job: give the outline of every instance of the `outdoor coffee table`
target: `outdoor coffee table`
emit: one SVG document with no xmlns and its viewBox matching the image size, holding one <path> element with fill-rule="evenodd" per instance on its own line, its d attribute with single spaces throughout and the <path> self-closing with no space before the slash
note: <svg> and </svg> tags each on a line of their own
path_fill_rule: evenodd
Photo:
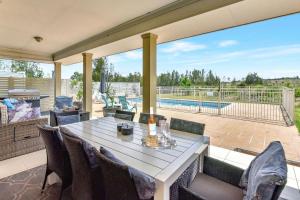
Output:
<svg viewBox="0 0 300 200">
<path fill-rule="evenodd" d="M 201 172 L 203 156 L 208 152 L 208 145 L 204 143 L 204 137 L 197 135 L 184 132 L 171 130 L 171 134 L 174 139 L 176 139 L 176 147 L 169 149 L 153 149 L 148 147 L 142 146 L 142 138 L 147 132 L 147 125 L 139 123 L 135 123 L 113 118 L 114 117 L 105 117 L 103 118 L 66 125 L 64 126 L 78 136 L 89 142 L 98 149 L 101 145 L 109 150 L 119 159 L 128 165 L 133 167 L 155 178 L 156 180 L 156 191 L 154 199 L 157 200 L 169 200 L 169 188 L 186 169 L 200 156 L 200 170 Z M 126 122 L 131 123 L 134 127 L 134 134 L 130 136 L 123 136 L 117 133 L 117 123 L 121 122 Z"/>
</svg>

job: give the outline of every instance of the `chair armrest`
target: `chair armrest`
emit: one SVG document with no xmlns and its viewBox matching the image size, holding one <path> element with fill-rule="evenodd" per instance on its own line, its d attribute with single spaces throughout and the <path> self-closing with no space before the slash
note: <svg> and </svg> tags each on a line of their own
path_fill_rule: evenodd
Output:
<svg viewBox="0 0 300 200">
<path fill-rule="evenodd" d="M 205 198 L 200 196 L 197 194 L 196 194 L 187 188 L 182 186 L 179 186 L 178 189 L 178 200 L 206 200 Z"/>
<path fill-rule="evenodd" d="M 240 168 L 221 161 L 207 156 L 204 156 L 204 160 L 203 173 L 233 185 L 239 187 L 239 183 L 244 170 Z"/>
</svg>

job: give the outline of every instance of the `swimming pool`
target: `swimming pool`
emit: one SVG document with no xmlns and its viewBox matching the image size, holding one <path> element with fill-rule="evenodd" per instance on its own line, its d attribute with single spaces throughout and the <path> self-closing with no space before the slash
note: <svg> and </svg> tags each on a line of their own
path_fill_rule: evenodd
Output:
<svg viewBox="0 0 300 200">
<path fill-rule="evenodd" d="M 167 106 L 185 106 L 200 107 L 198 106 L 209 108 L 218 109 L 218 103 L 216 102 L 201 102 L 189 100 L 168 99 L 167 99 L 158 99 L 157 102 L 162 106 L 166 105 Z M 142 103 L 142 98 L 130 98 L 127 100 L 133 103 Z M 220 103 L 220 108 L 223 108 L 231 104 L 229 103 Z"/>
</svg>

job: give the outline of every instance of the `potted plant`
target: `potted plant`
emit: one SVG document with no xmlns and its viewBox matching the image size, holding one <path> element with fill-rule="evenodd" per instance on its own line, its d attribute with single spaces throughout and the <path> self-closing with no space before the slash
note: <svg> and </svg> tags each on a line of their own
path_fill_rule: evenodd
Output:
<svg viewBox="0 0 300 200">
<path fill-rule="evenodd" d="M 115 90 L 112 88 L 111 83 L 107 83 L 106 86 L 105 91 L 106 99 L 107 103 L 106 101 L 106 106 L 103 107 L 103 116 L 107 116 L 112 115 L 116 112 L 116 110 L 120 109 L 120 106 L 115 105 L 115 100 L 114 102 L 115 94 Z"/>
</svg>

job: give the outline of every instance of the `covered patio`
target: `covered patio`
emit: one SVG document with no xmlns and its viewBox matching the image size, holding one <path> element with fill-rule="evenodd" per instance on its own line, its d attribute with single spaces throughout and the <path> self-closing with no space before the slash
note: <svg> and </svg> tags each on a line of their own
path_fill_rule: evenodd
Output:
<svg viewBox="0 0 300 200">
<path fill-rule="evenodd" d="M 292 14 L 299 12 L 299 2 L 291 0 L 287 1 L 281 0 L 272 1 L 246 0 L 228 0 L 224 1 L 214 0 L 163 1 L 141 2 L 137 1 L 123 2 L 116 7 L 114 3 L 106 3 L 98 2 L 88 3 L 70 0 L 64 1 L 62 5 L 47 1 L 42 4 L 37 3 L 33 0 L 29 2 L 4 1 L 0 4 L 2 19 L 1 24 L 2 36 L 0 42 L 0 57 L 7 59 L 17 59 L 53 63 L 55 71 L 55 96 L 59 96 L 61 92 L 61 67 L 78 62 L 83 62 L 83 81 L 84 89 L 83 100 L 84 110 L 92 112 L 92 59 L 140 48 L 143 48 L 143 100 L 143 111 L 148 113 L 150 106 L 156 108 L 156 45 L 174 40 L 199 35 L 269 19 Z M 43 38 L 40 42 L 35 41 L 34 36 Z M 35 19 L 35 13 L 39 14 L 39 19 Z"/>
<path fill-rule="evenodd" d="M 149 113 L 152 106 L 155 114 L 161 114 L 169 117 L 192 118 L 183 113 L 164 110 L 157 108 L 157 45 L 175 40 L 213 32 L 288 15 L 300 13 L 300 2 L 293 0 L 166 0 L 139 1 L 137 0 L 119 1 L 47 0 L 43 1 L 31 0 L 26 1 L 16 0 L 0 0 L 0 58 L 18 60 L 24 60 L 54 64 L 54 98 L 62 95 L 62 67 L 67 67 L 71 64 L 82 62 L 83 74 L 83 111 L 90 113 L 90 118 L 96 118 L 102 116 L 93 116 L 93 104 L 92 63 L 93 59 L 142 48 L 143 70 L 142 97 L 143 101 L 141 109 L 142 113 Z M 170 189 L 187 169 L 199 158 L 198 172 L 203 170 L 203 161 L 208 155 L 225 162 L 245 169 L 254 157 L 241 154 L 241 157 L 247 157 L 243 163 L 238 161 L 239 156 L 235 152 L 214 147 L 209 151 L 209 143 L 204 142 L 203 137 L 181 131 L 175 131 L 174 136 L 179 142 L 178 149 L 159 150 L 147 149 L 140 145 L 142 134 L 148 130 L 142 123 L 135 123 L 134 128 L 138 133 L 133 140 L 128 141 L 113 137 L 111 142 L 108 138 L 112 136 L 113 132 L 108 129 L 123 121 L 104 117 L 104 118 L 66 126 L 80 137 L 86 140 L 98 149 L 102 146 L 108 147 L 120 160 L 155 178 L 157 189 L 153 196 L 154 200 L 168 200 L 172 195 Z M 46 155 L 44 150 L 12 159 L 0 161 L 0 179 L 24 171 L 31 175 L 40 170 L 46 170 L 42 167 L 28 172 L 26 170 L 46 164 Z M 288 188 L 283 191 L 282 199 L 297 199 L 299 194 L 299 168 L 289 165 L 292 170 L 288 186 L 295 189 Z M 248 141 L 257 144 L 253 151 L 260 152 L 275 138 L 270 133 L 270 138 L 264 138 L 263 141 Z M 210 124 L 210 134 L 204 134 L 211 137 L 211 141 L 229 149 L 220 138 L 214 135 L 213 125 Z M 58 193 L 51 191 L 45 195 L 36 197 L 42 199 L 58 199 Z M 291 149 L 287 151 L 292 158 L 299 157 L 299 152 Z M 3 179 L 2 184 L 19 177 L 15 176 Z M 205 119 L 195 118 L 190 121 L 205 123 Z M 22 195 L 16 193 L 18 199 L 25 199 Z M 99 130 L 104 127 L 105 133 L 101 135 Z M 93 135 L 89 135 L 84 132 L 89 130 Z M 230 135 L 230 130 L 223 134 Z M 297 140 L 294 146 L 289 148 L 296 148 Z M 240 137 L 250 137 L 241 134 Z M 26 164 L 27 159 L 32 162 Z M 232 161 L 237 158 L 237 162 Z"/>
</svg>

